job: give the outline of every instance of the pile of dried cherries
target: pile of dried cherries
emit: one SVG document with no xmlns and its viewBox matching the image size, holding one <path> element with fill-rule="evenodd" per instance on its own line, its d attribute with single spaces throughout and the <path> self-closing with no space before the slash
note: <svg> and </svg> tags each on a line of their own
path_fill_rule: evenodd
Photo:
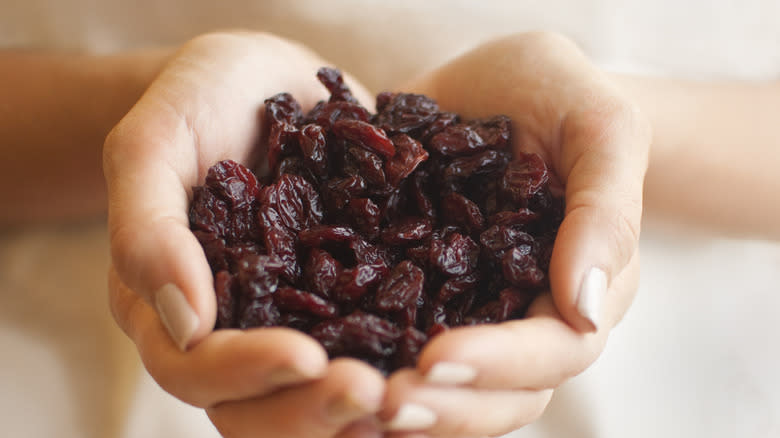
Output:
<svg viewBox="0 0 780 438">
<path fill-rule="evenodd" d="M 423 95 L 383 92 L 376 97 L 376 115 L 359 104 L 336 69 L 322 68 L 316 75 L 332 95 L 305 114 L 292 96 L 284 92 L 265 100 L 263 144 L 258 147 L 267 152 L 265 176 L 231 160 L 219 162 L 209 169 L 203 186 L 194 187 L 189 215 L 191 228 L 201 244 L 213 272 L 218 305 L 217 328 L 248 328 L 262 326 L 287 326 L 308 333 L 322 344 L 330 357 L 348 356 L 362 359 L 386 373 L 415 364 L 419 351 L 432 336 L 456 326 L 498 322 L 523 316 L 531 301 L 548 286 L 547 272 L 554 239 L 563 215 L 563 200 L 551 194 L 548 170 L 539 155 L 513 151 L 510 118 L 501 115 L 477 120 L 463 120 L 456 114 L 440 110 L 435 101 Z"/>
</svg>

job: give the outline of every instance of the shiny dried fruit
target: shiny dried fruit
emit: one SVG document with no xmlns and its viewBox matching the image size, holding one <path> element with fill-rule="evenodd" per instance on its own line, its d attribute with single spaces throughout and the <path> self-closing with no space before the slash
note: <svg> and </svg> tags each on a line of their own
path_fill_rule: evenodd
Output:
<svg viewBox="0 0 780 438">
<path fill-rule="evenodd" d="M 304 268 L 304 282 L 307 289 L 321 296 L 326 298 L 330 297 L 330 292 L 335 284 L 340 273 L 343 268 L 340 262 L 339 262 L 327 252 L 314 247 L 309 254 L 309 258 Z"/>
<path fill-rule="evenodd" d="M 258 154 L 268 153 L 268 172 L 260 179 L 243 165 L 227 160 L 215 164 L 208 172 L 203 186 L 193 188 L 189 214 L 190 225 L 213 272 L 217 306 L 216 328 L 285 326 L 309 333 L 323 345 L 330 357 L 349 356 L 359 358 L 387 374 L 401 367 L 414 367 L 424 345 L 432 336 L 461 325 L 491 323 L 522 317 L 533 299 L 548 287 L 547 268 L 565 204 L 551 192 L 548 169 L 539 155 L 511 152 L 511 122 L 504 116 L 462 121 L 457 114 L 441 111 L 435 101 L 423 95 L 385 92 L 377 96 L 375 116 L 357 102 L 337 69 L 322 68 L 317 76 L 332 94 L 305 115 L 293 97 L 283 92 L 264 101 L 267 143 L 258 146 Z"/>
<path fill-rule="evenodd" d="M 298 141 L 303 161 L 308 169 L 314 174 L 321 178 L 327 177 L 328 167 L 325 132 L 321 126 L 314 124 L 307 124 L 300 129 L 298 137 Z"/>
<path fill-rule="evenodd" d="M 376 116 L 375 123 L 379 128 L 391 134 L 398 133 L 410 133 L 426 127 L 437 119 L 439 115 L 439 108 L 434 100 L 424 95 L 403 93 L 383 95 L 383 101 L 377 101 L 377 108 L 379 112 Z"/>
<path fill-rule="evenodd" d="M 469 155 L 480 152 L 486 149 L 503 149 L 508 146 L 510 138 L 510 122 L 506 116 L 498 116 L 488 119 L 476 120 L 465 123 L 449 125 L 431 138 L 429 144 L 431 148 L 443 155 L 452 156 L 460 156 Z"/>
<path fill-rule="evenodd" d="M 430 236 L 433 230 L 432 222 L 426 218 L 416 218 L 410 217 L 391 225 L 382 232 L 382 241 L 388 245 L 403 245 L 412 244 L 420 241 Z"/>
<path fill-rule="evenodd" d="M 330 68 L 322 67 L 317 72 L 317 77 L 320 81 L 328 90 L 331 94 L 330 101 L 344 101 L 353 103 L 357 103 L 349 88 L 344 82 L 343 78 L 339 71 Z"/>
<path fill-rule="evenodd" d="M 529 200 L 548 182 L 549 176 L 546 166 L 540 156 L 533 154 L 520 153 L 522 159 L 513 161 L 508 166 L 500 183 L 500 189 L 509 199 L 521 205 L 526 206 Z"/>
<path fill-rule="evenodd" d="M 265 116 L 268 126 L 268 131 L 267 156 L 269 168 L 275 168 L 279 160 L 280 156 L 287 154 L 291 151 L 298 129 L 298 125 L 303 116 L 300 104 L 288 93 L 280 93 L 265 100 Z"/>
<path fill-rule="evenodd" d="M 395 147 L 393 143 L 384 131 L 367 122 L 351 119 L 341 119 L 334 123 L 332 129 L 333 134 L 339 137 L 343 138 L 368 150 L 378 154 L 387 159 L 391 157 L 395 154 Z"/>
<path fill-rule="evenodd" d="M 327 318 L 336 316 L 338 313 L 337 307 L 333 304 L 318 296 L 308 292 L 289 287 L 283 287 L 278 289 L 273 296 L 274 302 L 279 309 L 294 312 L 301 312 L 310 313 L 320 317 Z"/>
<path fill-rule="evenodd" d="M 348 315 L 340 318 L 327 320 L 313 328 L 310 334 L 321 343 L 331 358 L 347 354 L 367 355 L 371 357 L 389 357 L 396 351 L 397 347 L 396 341 L 402 336 L 403 332 L 391 322 L 378 316 L 360 311 L 356 311 Z"/>
<path fill-rule="evenodd" d="M 379 286 L 375 296 L 375 303 L 378 309 L 385 311 L 396 311 L 411 307 L 416 307 L 417 300 L 421 295 L 423 290 L 424 274 L 422 270 L 416 266 L 411 261 L 405 260 L 392 269 Z"/>
<path fill-rule="evenodd" d="M 385 165 L 385 170 L 387 177 L 387 182 L 391 185 L 397 187 L 401 181 L 411 174 L 417 167 L 421 163 L 428 159 L 429 153 L 423 148 L 421 143 L 405 134 L 398 134 L 390 138 L 395 147 L 395 154 L 389 158 Z"/>
<path fill-rule="evenodd" d="M 462 235 L 458 233 L 453 233 L 444 240 L 437 239 L 431 242 L 430 257 L 430 263 L 442 273 L 449 276 L 458 276 L 471 273 L 477 266 L 479 254 L 479 247 L 470 237 Z"/>
<path fill-rule="evenodd" d="M 448 223 L 456 225 L 461 227 L 469 233 L 474 234 L 479 233 L 484 227 L 485 221 L 479 207 L 472 201 L 466 197 L 456 192 L 451 192 L 442 198 L 440 204 L 443 219 Z"/>
</svg>

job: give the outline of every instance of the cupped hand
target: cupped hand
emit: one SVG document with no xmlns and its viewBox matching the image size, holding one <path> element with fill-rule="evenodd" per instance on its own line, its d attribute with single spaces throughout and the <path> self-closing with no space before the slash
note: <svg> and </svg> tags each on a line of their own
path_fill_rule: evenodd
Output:
<svg viewBox="0 0 780 438">
<path fill-rule="evenodd" d="M 325 89 L 312 80 L 324 61 L 299 45 L 264 34 L 242 33 L 215 33 L 196 38 L 176 51 L 140 100 L 107 137 L 104 152 L 104 167 L 109 193 L 109 225 L 112 261 L 109 286 L 113 314 L 119 325 L 136 344 L 146 369 L 165 390 L 190 404 L 205 408 L 219 431 L 228 437 L 261 436 L 322 437 L 365 435 L 377 427 L 368 419 L 380 406 L 385 383 L 379 372 L 357 361 L 347 360 L 328 362 L 325 352 L 313 339 L 288 328 L 212 331 L 217 314 L 212 274 L 200 245 L 189 229 L 187 213 L 191 187 L 202 184 L 208 167 L 224 158 L 246 163 L 261 134 L 258 119 L 263 100 L 280 91 L 291 92 L 306 109 L 328 95 Z M 368 102 L 368 94 L 355 83 L 350 84 L 357 97 Z"/>
<path fill-rule="evenodd" d="M 497 324 L 453 329 L 434 338 L 422 352 L 416 369 L 398 372 L 390 378 L 383 414 L 392 436 L 429 436 L 466 437 L 502 435 L 536 419 L 544 410 L 555 387 L 588 367 L 600 355 L 609 333 L 629 307 L 638 285 L 638 244 L 642 206 L 642 190 L 651 139 L 650 126 L 638 110 L 569 40 L 555 34 L 527 33 L 489 42 L 416 80 L 406 89 L 434 97 L 442 108 L 472 118 L 506 113 L 513 121 L 513 148 L 540 154 L 556 176 L 554 182 L 565 196 L 566 212 L 554 245 L 549 273 L 551 293 L 543 295 L 532 304 L 525 319 Z"/>
</svg>

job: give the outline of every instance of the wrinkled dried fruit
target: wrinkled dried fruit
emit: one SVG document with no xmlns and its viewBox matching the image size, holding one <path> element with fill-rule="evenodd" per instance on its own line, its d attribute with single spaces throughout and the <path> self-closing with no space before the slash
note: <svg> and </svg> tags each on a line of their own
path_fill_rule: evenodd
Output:
<svg viewBox="0 0 780 438">
<path fill-rule="evenodd" d="M 416 304 L 423 291 L 424 274 L 422 270 L 410 261 L 406 260 L 394 267 L 389 274 L 378 287 L 375 299 L 377 308 L 384 311 L 402 310 L 411 307 L 416 307 Z"/>
<path fill-rule="evenodd" d="M 511 152 L 511 122 L 504 116 L 462 121 L 457 114 L 441 111 L 435 101 L 423 95 L 384 92 L 377 96 L 374 116 L 358 103 L 336 69 L 322 68 L 316 76 L 332 94 L 305 115 L 294 97 L 284 92 L 265 100 L 266 143 L 258 146 L 258 154 L 267 153 L 268 171 L 257 175 L 240 164 L 227 160 L 214 164 L 201 186 L 193 188 L 188 220 L 212 270 L 217 301 L 217 328 L 284 326 L 307 332 L 321 343 L 330 357 L 349 356 L 361 359 L 386 373 L 413 365 L 429 338 L 456 326 L 496 322 L 522 317 L 533 299 L 548 287 L 547 272 L 557 229 L 563 217 L 564 202 L 551 194 L 548 169 L 539 155 Z"/>
</svg>

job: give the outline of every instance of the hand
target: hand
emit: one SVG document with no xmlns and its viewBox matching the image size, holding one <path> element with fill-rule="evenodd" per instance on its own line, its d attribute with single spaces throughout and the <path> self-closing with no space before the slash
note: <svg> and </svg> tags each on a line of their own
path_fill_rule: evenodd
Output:
<svg viewBox="0 0 780 438">
<path fill-rule="evenodd" d="M 566 211 L 554 246 L 550 269 L 551 293 L 539 297 L 530 308 L 525 319 L 498 324 L 454 329 L 433 339 L 422 353 L 416 370 L 403 370 L 390 377 L 383 416 L 398 436 L 443 436 L 450 437 L 497 436 L 523 426 L 540 416 L 550 399 L 553 388 L 587 368 L 601 353 L 608 335 L 630 305 L 638 284 L 638 243 L 642 205 L 642 189 L 651 138 L 649 125 L 633 104 L 569 41 L 557 35 L 533 33 L 518 35 L 488 43 L 415 81 L 408 89 L 434 97 L 442 108 L 462 114 L 466 118 L 506 114 L 513 120 L 514 148 L 539 153 L 557 177 L 556 183 L 565 191 Z"/>
<path fill-rule="evenodd" d="M 324 350 L 311 338 L 288 328 L 212 331 L 216 316 L 216 303 L 211 272 L 200 245 L 188 228 L 188 198 L 191 187 L 202 183 L 209 165 L 226 158 L 246 162 L 259 136 L 258 114 L 264 99 L 282 90 L 292 93 L 306 109 L 328 93 L 312 79 L 324 61 L 298 45 L 264 34 L 232 33 L 206 35 L 192 40 L 175 53 L 141 99 L 107 137 L 104 152 L 104 167 L 109 193 L 109 223 L 112 257 L 109 286 L 113 313 L 119 325 L 136 344 L 147 370 L 163 388 L 187 403 L 204 408 L 221 433 L 229 437 L 257 436 L 316 437 L 348 436 L 377 428 L 367 418 L 379 409 L 385 384 L 379 372 L 355 360 L 340 360 L 329 363 Z M 369 96 L 354 82 L 351 86 L 359 99 Z"/>
</svg>

